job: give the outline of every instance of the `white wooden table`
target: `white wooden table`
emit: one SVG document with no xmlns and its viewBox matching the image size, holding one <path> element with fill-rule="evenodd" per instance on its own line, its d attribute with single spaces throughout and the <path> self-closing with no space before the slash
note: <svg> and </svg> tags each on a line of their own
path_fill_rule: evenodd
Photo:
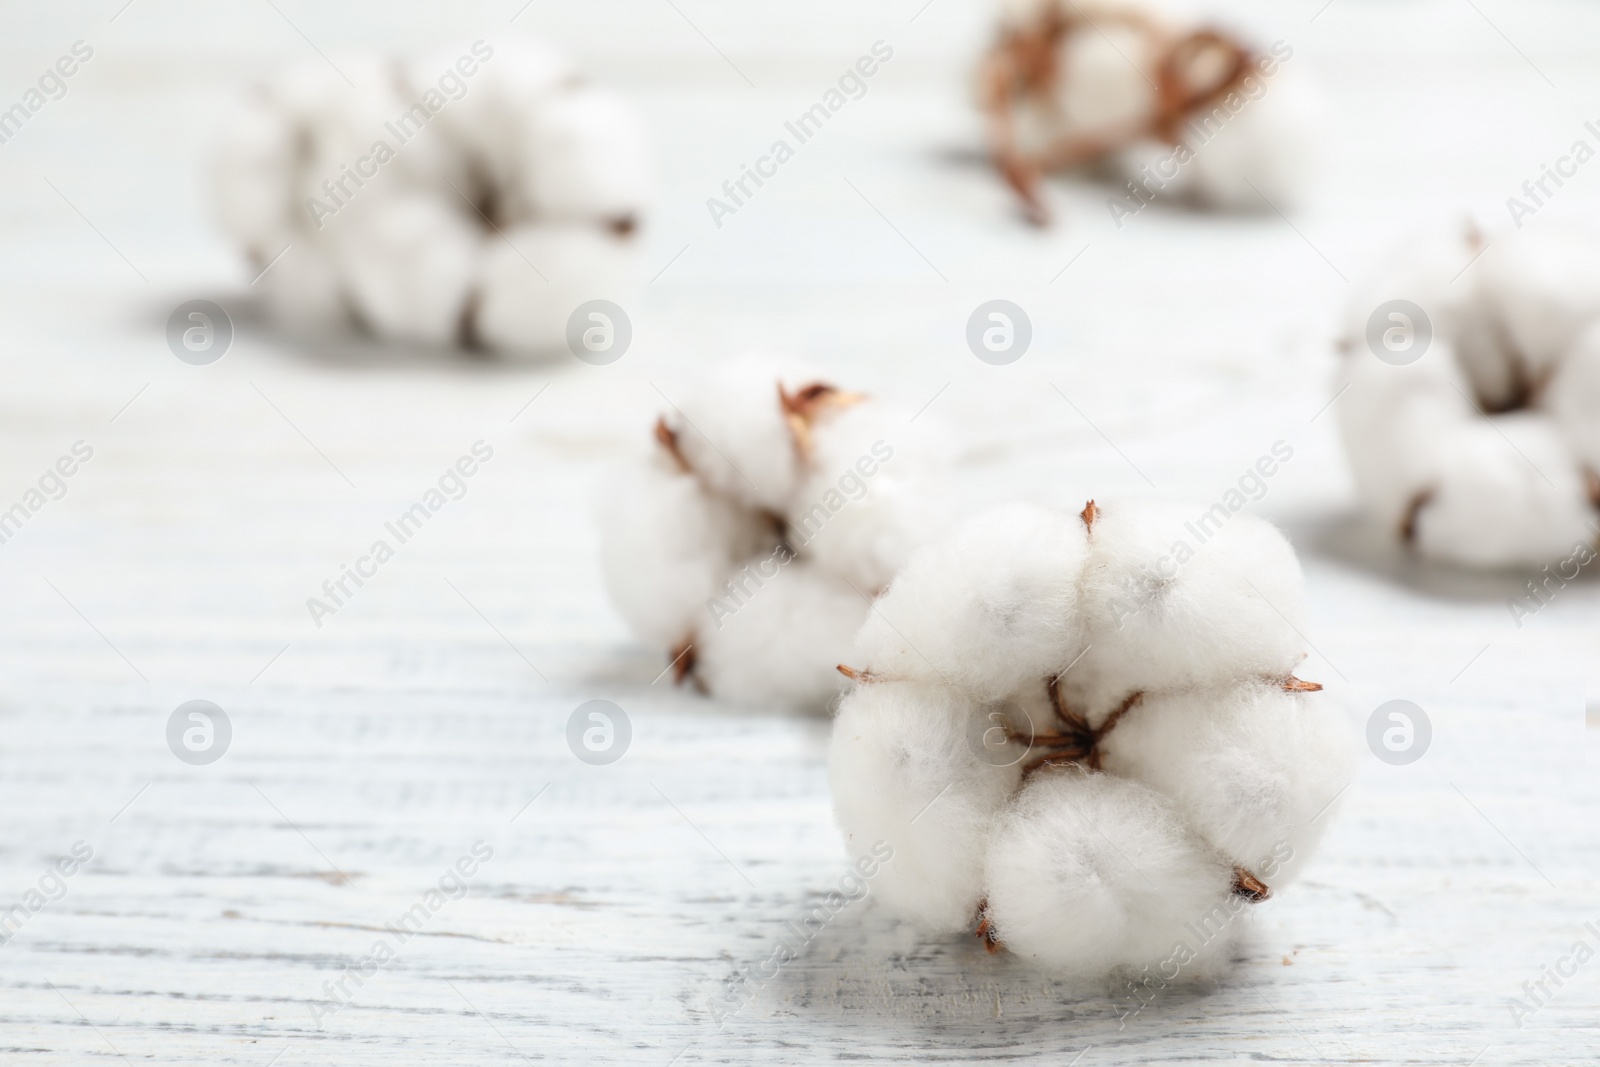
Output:
<svg viewBox="0 0 1600 1067">
<path fill-rule="evenodd" d="M 1259 1061 L 1549 1065 L 1594 1057 L 1600 963 L 1589 962 L 1518 1028 L 1506 1004 L 1600 921 L 1599 774 L 1582 709 L 1597 698 L 1597 585 L 1584 581 L 1517 630 L 1504 603 L 1520 579 L 1417 572 L 1360 532 L 1327 401 L 1330 321 L 1346 282 L 1398 226 L 1458 204 L 1493 210 L 1577 136 L 1600 94 L 1591 54 L 1600 16 L 1571 5 L 1307 3 L 1239 8 L 1264 37 L 1288 39 L 1331 96 L 1327 180 L 1305 213 L 1238 220 L 1153 209 L 1115 230 L 1093 185 L 1055 186 L 1068 223 L 1042 236 L 1019 227 L 998 184 L 962 157 L 976 137 L 960 81 L 982 18 L 958 0 L 762 11 L 698 0 L 567 5 L 474 2 L 432 14 L 383 6 L 134 4 L 107 1 L 1 13 L 5 104 L 80 37 L 97 57 L 1 151 L 0 509 L 81 439 L 95 455 L 0 551 L 0 909 L 56 884 L 47 869 L 79 842 L 94 855 L 0 947 L 0 1063 L 708 1063 L 1018 1059 L 1080 1064 Z M 631 643 L 600 589 L 588 502 L 599 470 L 637 441 L 682 368 L 755 345 L 801 352 L 852 385 L 927 401 L 970 443 L 961 476 L 976 497 L 1028 496 L 1072 507 L 1091 496 L 1150 490 L 1209 502 L 1277 439 L 1296 452 L 1255 510 L 1286 525 L 1308 569 L 1317 655 L 1306 666 L 1362 722 L 1380 702 L 1405 697 L 1427 708 L 1436 737 L 1420 763 L 1393 768 L 1368 757 L 1306 882 L 1255 912 L 1236 973 L 1217 989 L 1165 996 L 1129 1020 L 1103 993 L 1069 989 L 967 943 L 919 943 L 868 901 L 848 907 L 742 1011 L 718 1025 L 707 1005 L 833 889 L 845 867 L 826 795 L 826 723 L 714 704 L 655 682 L 659 660 Z M 634 349 L 618 364 L 515 367 L 278 336 L 249 315 L 249 277 L 204 224 L 196 166 L 218 98 L 252 71 L 365 41 L 403 46 L 544 28 L 641 100 L 659 140 L 663 194 L 647 239 Z M 703 201 L 878 38 L 897 50 L 871 88 L 719 231 Z M 315 628 L 304 603 L 480 438 L 495 459 L 334 618 Z M 233 351 L 209 368 L 179 364 L 161 339 L 167 312 L 195 296 L 222 301 L 239 325 Z M 1008 369 L 978 364 L 960 338 L 972 306 L 1001 295 L 1030 310 L 1036 350 Z M 616 701 L 632 719 L 632 749 L 611 767 L 581 764 L 564 742 L 568 714 L 593 697 Z M 168 716 L 194 698 L 225 708 L 234 738 L 218 763 L 190 767 L 166 747 Z M 491 852 L 459 900 L 426 895 L 475 842 Z M 1595 207 L 1600 171 L 1569 183 L 1563 208 Z M 345 976 L 382 939 L 398 952 L 359 982 Z M 386 930 L 422 903 L 419 934 Z"/>
</svg>

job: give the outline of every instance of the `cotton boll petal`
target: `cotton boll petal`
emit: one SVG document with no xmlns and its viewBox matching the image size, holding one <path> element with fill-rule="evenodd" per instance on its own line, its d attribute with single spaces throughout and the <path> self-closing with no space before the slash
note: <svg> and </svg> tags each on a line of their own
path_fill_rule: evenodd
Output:
<svg viewBox="0 0 1600 1067">
<path fill-rule="evenodd" d="M 1231 210 L 1265 211 L 1290 209 L 1300 202 L 1316 171 L 1319 145 L 1315 132 L 1321 126 L 1314 94 L 1302 81 L 1282 71 L 1270 79 L 1252 72 L 1237 94 L 1244 104 L 1235 115 L 1221 109 L 1226 118 L 1207 139 L 1195 133 L 1195 122 L 1206 121 L 1204 117 L 1191 119 L 1189 145 L 1195 156 L 1188 165 L 1195 194 L 1210 206 Z"/>
<path fill-rule="evenodd" d="M 677 409 L 671 419 L 679 433 L 679 445 L 694 470 L 713 490 L 755 507 L 782 514 L 789 505 L 803 470 L 799 448 L 779 401 L 780 385 L 791 390 L 821 378 L 794 373 L 773 360 L 753 359 L 725 364 L 698 387 L 671 399 Z"/>
<path fill-rule="evenodd" d="M 476 275 L 481 236 L 457 212 L 436 198 L 417 194 L 394 194 L 372 189 L 327 225 L 328 239 L 362 320 L 383 338 L 442 345 L 456 340 L 469 291 Z"/>
<path fill-rule="evenodd" d="M 1546 226 L 1499 235 L 1484 254 L 1479 282 L 1480 289 L 1488 294 L 1500 319 L 1509 359 L 1518 361 L 1526 385 L 1545 380 L 1582 334 L 1600 315 L 1600 235 L 1584 227 Z"/>
<path fill-rule="evenodd" d="M 492 350 L 511 357 L 536 357 L 568 352 L 567 323 L 579 306 L 595 299 L 608 300 L 626 309 L 634 305 L 633 250 L 628 242 L 592 226 L 528 225 L 509 229 L 502 235 L 490 235 L 484 245 L 474 332 Z M 616 323 L 590 317 L 584 331 L 593 329 L 597 352 L 620 342 Z"/>
<path fill-rule="evenodd" d="M 1098 722 L 1134 690 L 1213 685 L 1244 678 L 1285 679 L 1305 654 L 1303 578 L 1292 548 L 1280 532 L 1261 519 L 1237 512 L 1248 500 L 1238 492 L 1207 510 L 1144 500 L 1119 500 L 1097 504 L 1080 591 L 1087 651 L 1064 680 L 1073 702 Z"/>
<path fill-rule="evenodd" d="M 258 257 L 269 258 L 292 239 L 295 226 L 290 214 L 296 209 L 288 192 L 293 129 L 284 116 L 270 105 L 263 94 L 257 94 L 235 106 L 220 127 L 221 138 L 213 165 L 213 206 L 219 225 L 231 237 Z"/>
<path fill-rule="evenodd" d="M 1583 477 L 1553 421 L 1541 415 L 1520 413 L 1475 421 L 1450 440 L 1449 449 L 1438 456 L 1439 477 L 1420 500 L 1415 522 L 1414 544 L 1425 554 L 1467 566 L 1539 565 L 1569 555 L 1576 544 L 1593 543 L 1595 515 Z"/>
<path fill-rule="evenodd" d="M 821 710 L 833 700 L 846 683 L 835 667 L 848 658 L 852 636 L 869 610 L 867 602 L 848 585 L 802 559 L 782 564 L 783 553 L 752 559 L 724 582 L 718 598 L 724 606 L 698 627 L 695 642 L 695 674 L 711 694 L 721 699 L 749 705 L 772 705 Z"/>
<path fill-rule="evenodd" d="M 986 913 L 998 938 L 1011 952 L 1057 974 L 1082 981 L 1096 981 L 1116 973 L 1158 967 L 1183 942 L 1193 955 L 1178 972 L 1180 980 L 1207 977 L 1227 962 L 1245 904 L 1231 893 L 1232 866 L 1196 837 L 1172 803 L 1151 787 L 1107 775 L 1055 770 L 1033 777 L 994 825 L 985 866 Z M 1207 942 L 1195 937 L 1190 926 L 1218 931 Z"/>
<path fill-rule="evenodd" d="M 983 700 L 1003 699 L 1025 678 L 1043 679 L 1064 669 L 1080 651 L 1078 579 L 1087 553 L 1087 537 L 1081 520 L 1034 507 L 1015 504 L 970 519 L 948 537 L 918 550 L 884 595 L 859 635 L 856 649 L 870 671 L 889 677 L 921 679 L 961 687 Z"/>
<path fill-rule="evenodd" d="M 887 427 L 906 425 L 906 418 L 895 419 L 883 404 L 868 400 L 834 413 L 813 428 L 807 466 L 788 510 L 791 539 L 806 554 L 866 592 L 879 593 L 906 562 L 915 547 L 935 535 L 946 522 L 940 504 L 934 498 L 934 481 L 926 463 L 899 433 L 891 433 Z"/>
<path fill-rule="evenodd" d="M 650 166 L 643 127 L 633 110 L 618 97 L 599 88 L 581 84 L 550 97 L 544 105 L 526 117 L 523 137 L 518 140 L 526 156 L 520 171 L 526 176 L 526 191 L 537 212 L 553 221 L 612 220 L 630 226 L 643 210 L 648 193 Z"/>
<path fill-rule="evenodd" d="M 1469 397 L 1472 389 L 1456 358 L 1454 344 L 1440 338 L 1417 361 L 1406 365 L 1389 365 L 1363 351 L 1347 356 L 1345 384 L 1335 407 L 1345 447 L 1365 508 L 1383 528 L 1399 536 L 1409 522 L 1417 497 L 1441 479 L 1443 457 L 1452 452 L 1457 435 L 1468 433 L 1479 414 Z"/>
<path fill-rule="evenodd" d="M 602 571 L 610 598 L 638 639 L 661 649 L 675 649 L 709 621 L 708 601 L 717 595 L 734 563 L 776 545 L 775 534 L 759 518 L 705 492 L 693 477 L 676 469 L 666 456 L 659 453 L 617 469 L 597 499 Z"/>
<path fill-rule="evenodd" d="M 1188 690 L 1146 695 L 1119 723 L 1102 744 L 1102 766 L 1108 773 L 1136 780 L 1162 792 L 1214 849 L 1276 889 L 1288 884 L 1311 857 L 1332 815 L 1332 806 L 1352 780 L 1354 751 L 1343 710 L 1324 693 L 1285 692 L 1280 686 L 1252 682 L 1220 689 Z"/>
<path fill-rule="evenodd" d="M 829 771 L 836 818 L 851 857 L 867 856 L 876 842 L 886 842 L 894 851 L 873 882 L 873 891 L 887 908 L 931 934 L 970 932 L 983 890 L 983 868 L 992 818 L 1016 788 L 1021 776 L 1016 760 L 1005 759 L 1003 750 L 984 756 L 970 744 L 977 705 L 948 687 L 916 682 L 881 682 L 857 686 L 841 703 L 830 746 Z"/>
<path fill-rule="evenodd" d="M 1580 462 L 1590 472 L 1600 475 L 1600 324 L 1595 324 L 1582 334 L 1550 382 L 1547 391 L 1550 407 L 1566 439 L 1575 452 Z"/>
</svg>

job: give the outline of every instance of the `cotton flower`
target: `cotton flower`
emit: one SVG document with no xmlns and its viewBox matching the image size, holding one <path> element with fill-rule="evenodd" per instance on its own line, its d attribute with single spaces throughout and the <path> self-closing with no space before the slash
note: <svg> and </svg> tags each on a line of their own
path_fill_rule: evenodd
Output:
<svg viewBox="0 0 1600 1067">
<path fill-rule="evenodd" d="M 1282 41 L 1261 53 L 1229 33 L 1206 26 L 1185 28 L 1127 0 L 1010 0 L 1003 7 L 998 37 L 979 68 L 979 98 L 988 118 L 991 150 L 1001 174 L 1019 195 L 1030 220 L 1043 225 L 1050 216 L 1038 186 L 1042 174 L 1086 166 L 1102 166 L 1124 186 L 1108 205 L 1118 224 L 1158 195 L 1188 197 L 1213 208 L 1261 210 L 1289 206 L 1299 195 L 1314 166 L 1314 105 L 1305 87 L 1280 67 L 1294 52 Z"/>
<path fill-rule="evenodd" d="M 1398 541 L 1426 557 L 1469 567 L 1535 566 L 1565 559 L 1579 546 L 1593 546 L 1600 531 L 1600 245 L 1584 231 L 1532 229 L 1487 236 L 1470 224 L 1413 238 L 1357 289 L 1342 342 L 1343 362 L 1337 405 L 1346 449 L 1366 511 Z"/>
<path fill-rule="evenodd" d="M 1350 776 L 1351 751 L 1342 714 L 1318 685 L 1294 674 L 1305 655 L 1303 581 L 1293 551 L 1273 526 L 1243 514 L 1201 537 L 1183 522 L 1184 510 L 1144 499 L 1091 503 L 1077 516 L 1019 504 L 977 516 L 913 553 L 862 629 L 847 673 L 857 681 L 840 705 L 829 756 L 835 813 L 852 857 L 885 840 L 895 852 L 874 883 L 883 904 L 930 935 L 967 931 L 1061 976 L 1088 982 L 1162 966 L 1193 979 L 1213 974 L 1228 961 L 1239 911 L 1293 882 L 1311 855 Z"/>
<path fill-rule="evenodd" d="M 848 658 L 852 640 L 879 595 L 916 545 L 933 533 L 941 510 L 929 494 L 924 469 L 940 456 L 927 433 L 893 405 L 830 385 L 812 372 L 757 358 L 718 368 L 701 386 L 678 395 L 657 423 L 647 453 L 624 467 L 604 486 L 599 502 L 602 567 L 613 602 L 640 641 L 661 650 L 680 681 L 691 680 L 712 695 L 743 703 L 822 709 L 846 683 L 834 668 Z"/>
<path fill-rule="evenodd" d="M 213 175 L 213 197 L 220 223 L 260 274 L 254 283 L 274 319 L 293 329 L 319 331 L 358 325 L 387 340 L 471 348 L 518 355 L 543 354 L 564 348 L 567 319 L 580 304 L 593 299 L 627 299 L 635 235 L 646 203 L 649 171 L 641 125 L 623 101 L 584 80 L 561 58 L 539 47 L 477 43 L 414 61 L 372 55 L 340 56 L 337 70 L 325 63 L 288 71 L 253 89 L 223 124 Z"/>
</svg>

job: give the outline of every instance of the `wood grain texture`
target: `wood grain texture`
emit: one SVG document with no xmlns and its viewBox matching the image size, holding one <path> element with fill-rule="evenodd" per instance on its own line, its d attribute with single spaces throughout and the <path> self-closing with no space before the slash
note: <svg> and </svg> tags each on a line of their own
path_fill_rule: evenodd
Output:
<svg viewBox="0 0 1600 1067">
<path fill-rule="evenodd" d="M 0 553 L 0 909 L 20 899 L 80 840 L 94 857 L 0 949 L 0 1062 L 33 1064 L 758 1063 L 875 1062 L 1553 1064 L 1591 1059 L 1600 1007 L 1600 962 L 1590 961 L 1519 1028 L 1506 1005 L 1600 921 L 1599 769 L 1586 759 L 1583 702 L 1595 699 L 1600 588 L 1585 580 L 1517 629 L 1504 604 L 1522 579 L 1419 570 L 1358 525 L 1330 415 L 1328 321 L 1344 283 L 1396 228 L 1445 203 L 1499 202 L 1581 130 L 1544 82 L 1474 11 L 1339 0 L 1311 24 L 1316 5 L 1238 7 L 1269 38 L 1287 36 L 1335 97 L 1326 185 L 1293 230 L 1275 216 L 1217 220 L 1154 208 L 1114 230 L 1094 185 L 1057 186 L 1067 224 L 1043 236 L 1016 226 L 999 183 L 943 150 L 970 142 L 971 116 L 955 85 L 979 20 L 959 3 L 865 11 L 831 1 L 799 16 L 686 6 L 686 14 L 753 76 L 749 91 L 672 11 L 613 5 L 532 12 L 639 97 L 662 146 L 663 196 L 646 238 L 634 351 L 615 366 L 495 366 L 445 355 L 282 337 L 249 315 L 248 276 L 197 213 L 194 169 L 216 97 L 244 73 L 309 54 L 282 20 L 137 5 L 118 18 L 86 5 L 6 15 L 5 69 L 31 71 L 60 44 L 93 35 L 98 64 L 0 153 L 7 241 L 0 253 L 0 508 L 80 439 L 95 455 Z M 1408 768 L 1366 758 L 1307 880 L 1253 911 L 1235 972 L 1213 989 L 1167 991 L 1134 1016 L 1107 991 L 1071 989 L 971 942 L 920 942 L 868 900 L 846 906 L 737 1013 L 719 1021 L 713 1004 L 836 888 L 845 868 L 826 793 L 826 722 L 711 703 L 653 680 L 664 664 L 629 641 L 601 589 L 588 502 L 604 465 L 638 444 L 684 367 L 755 344 L 808 354 L 844 383 L 923 404 L 967 443 L 957 482 L 976 501 L 1023 495 L 1076 510 L 1088 496 L 1155 490 L 1209 504 L 1278 439 L 1296 451 L 1253 510 L 1283 523 L 1300 549 L 1310 584 L 1313 653 L 1301 671 L 1350 709 L 1353 735 L 1384 700 L 1414 699 L 1432 718 L 1433 748 Z M 899 50 L 869 94 L 719 231 L 703 199 L 877 37 Z M 304 603 L 479 439 L 495 458 L 334 617 L 316 627 Z M 503 26 L 516 6 L 470 3 L 453 14 L 283 5 L 307 36 L 330 48 L 380 38 L 408 45 Z M 1575 41 L 1595 39 L 1596 15 L 1542 5 L 1485 12 L 1569 93 L 1600 89 Z M 172 360 L 159 331 L 173 305 L 197 295 L 222 300 L 240 325 L 234 350 L 205 369 Z M 959 339 L 969 308 L 1000 293 L 1031 310 L 1037 350 L 1009 369 L 979 365 Z M 572 709 L 594 697 L 616 701 L 632 720 L 631 750 L 611 767 L 581 764 L 564 740 Z M 235 735 L 219 763 L 189 767 L 166 748 L 167 717 L 191 698 L 223 706 Z M 479 841 L 492 850 L 461 898 L 428 902 L 442 875 Z M 336 997 L 327 991 L 382 941 L 396 956 Z M 388 928 L 422 903 L 421 931 L 403 938 Z M 1595 205 L 1577 181 L 1562 193 L 1574 208 Z M 84 219 L 150 277 L 142 283 Z"/>
</svg>

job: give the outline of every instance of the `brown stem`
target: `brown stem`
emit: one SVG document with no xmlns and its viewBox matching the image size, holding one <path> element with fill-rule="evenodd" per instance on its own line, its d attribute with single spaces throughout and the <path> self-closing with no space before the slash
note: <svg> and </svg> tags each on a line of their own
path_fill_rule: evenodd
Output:
<svg viewBox="0 0 1600 1067">
<path fill-rule="evenodd" d="M 1095 501 L 1090 499 L 1080 514 L 1080 516 L 1085 525 L 1086 529 L 1092 531 L 1093 524 L 1098 516 L 1099 510 Z"/>
<path fill-rule="evenodd" d="M 1231 890 L 1236 894 L 1254 903 L 1263 902 L 1271 898 L 1271 889 L 1248 869 L 1235 865 L 1234 870 L 1234 879 Z"/>
<path fill-rule="evenodd" d="M 1282 687 L 1285 692 L 1300 692 L 1305 693 L 1322 691 L 1324 687 L 1322 683 L 1303 680 L 1292 675 L 1282 683 Z"/>
<path fill-rule="evenodd" d="M 682 473 L 688 474 L 692 473 L 692 469 L 680 449 L 677 432 L 669 426 L 664 416 L 658 418 L 654 428 L 654 437 L 658 444 L 666 450 Z"/>
<path fill-rule="evenodd" d="M 865 669 L 857 669 L 844 664 L 840 664 L 835 667 L 838 672 L 854 682 L 865 683 L 875 680 L 873 673 Z"/>
<path fill-rule="evenodd" d="M 697 655 L 692 638 L 687 638 L 671 650 L 673 657 L 670 665 L 673 670 L 673 680 L 675 685 L 681 684 L 692 674 L 696 661 Z"/>
<path fill-rule="evenodd" d="M 1402 541 L 1407 545 L 1415 545 L 1418 536 L 1421 511 L 1433 500 L 1434 490 L 1430 488 L 1417 492 L 1410 501 L 1404 514 L 1400 530 Z"/>
<path fill-rule="evenodd" d="M 997 953 L 1005 947 L 996 934 L 992 923 L 986 914 L 987 902 L 986 898 L 979 903 L 977 914 L 977 923 L 975 931 L 975 935 L 983 941 L 986 951 L 992 954 Z"/>
</svg>

